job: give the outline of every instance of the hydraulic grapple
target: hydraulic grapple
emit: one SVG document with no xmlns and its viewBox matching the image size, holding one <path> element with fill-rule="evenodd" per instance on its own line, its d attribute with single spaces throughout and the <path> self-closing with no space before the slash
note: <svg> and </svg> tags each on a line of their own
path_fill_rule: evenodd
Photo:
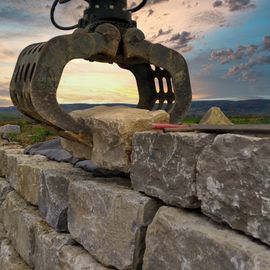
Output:
<svg viewBox="0 0 270 270">
<path fill-rule="evenodd" d="M 87 130 L 83 124 L 75 120 L 60 107 L 57 101 L 56 93 L 64 69 L 68 62 L 74 59 L 82 59 L 93 62 L 117 63 L 121 68 L 131 71 L 135 76 L 138 88 L 139 96 L 138 108 L 151 110 L 156 109 L 164 109 L 170 113 L 170 123 L 179 123 L 191 105 L 192 95 L 188 68 L 184 57 L 175 51 L 159 44 L 154 44 L 146 40 L 144 34 L 136 26 L 136 22 L 132 20 L 132 14 L 145 6 L 147 0 L 143 0 L 138 6 L 127 10 L 127 0 L 86 0 L 89 5 L 85 10 L 83 18 L 76 25 L 69 27 L 62 27 L 55 21 L 54 14 L 57 4 L 63 4 L 72 0 L 54 0 L 51 11 L 51 19 L 53 24 L 60 29 L 65 30 L 77 29 L 71 34 L 55 37 L 47 42 L 33 44 L 24 49 L 20 55 L 12 78 L 10 90 L 12 101 L 20 111 L 29 117 L 54 129 L 59 135 L 72 140 L 87 144 L 92 140 L 91 130 Z"/>
</svg>

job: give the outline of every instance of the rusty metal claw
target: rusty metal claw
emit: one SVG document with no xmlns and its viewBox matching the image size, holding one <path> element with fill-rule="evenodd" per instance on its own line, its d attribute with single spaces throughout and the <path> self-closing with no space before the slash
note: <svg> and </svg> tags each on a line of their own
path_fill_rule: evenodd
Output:
<svg viewBox="0 0 270 270">
<path fill-rule="evenodd" d="M 62 110 L 57 101 L 56 96 L 57 89 L 64 69 L 67 63 L 74 59 L 90 59 L 93 57 L 102 57 L 110 59 L 116 56 L 120 40 L 120 31 L 114 26 L 109 24 L 105 24 L 98 27 L 94 33 L 88 33 L 81 31 L 75 32 L 74 34 L 61 36 L 52 39 L 46 43 L 35 44 L 24 49 L 19 57 L 11 83 L 10 90 L 12 100 L 18 109 L 30 117 L 51 127 L 61 133 L 63 137 L 88 144 L 92 141 L 91 132 L 75 120 L 68 114 Z"/>
</svg>

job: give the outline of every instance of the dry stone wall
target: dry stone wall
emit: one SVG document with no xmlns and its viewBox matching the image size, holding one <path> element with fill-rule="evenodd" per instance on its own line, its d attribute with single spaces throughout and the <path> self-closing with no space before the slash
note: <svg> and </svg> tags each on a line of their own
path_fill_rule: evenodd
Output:
<svg viewBox="0 0 270 270">
<path fill-rule="evenodd" d="M 227 134 L 223 135 L 196 133 L 177 133 L 141 132 L 134 135 L 130 167 L 130 178 L 101 178 L 67 163 L 51 161 L 40 155 L 29 156 L 24 154 L 20 146 L 12 145 L 0 146 L 0 270 L 103 270 L 107 269 L 138 270 L 270 270 L 270 264 L 270 137 L 262 137 Z"/>
</svg>

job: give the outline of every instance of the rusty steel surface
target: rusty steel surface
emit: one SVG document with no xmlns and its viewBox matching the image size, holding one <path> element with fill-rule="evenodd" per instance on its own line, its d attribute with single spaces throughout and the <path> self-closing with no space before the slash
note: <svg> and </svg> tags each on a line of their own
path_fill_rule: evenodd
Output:
<svg viewBox="0 0 270 270">
<path fill-rule="evenodd" d="M 140 5 L 130 10 L 127 9 L 127 0 L 88 0 L 89 6 L 85 11 L 83 17 L 76 26 L 76 29 L 72 34 L 55 37 L 47 42 L 30 45 L 22 51 L 17 62 L 10 86 L 10 92 L 13 103 L 22 113 L 35 120 L 46 125 L 56 131 L 60 136 L 89 145 L 92 140 L 91 130 L 86 129 L 83 124 L 75 120 L 59 107 L 56 96 L 57 89 L 65 66 L 73 59 L 82 59 L 93 62 L 116 63 L 120 67 L 133 73 L 136 79 L 139 95 L 138 108 L 151 110 L 158 109 L 164 109 L 170 113 L 170 123 L 179 123 L 190 107 L 192 96 L 188 67 L 184 57 L 179 53 L 160 44 L 154 44 L 146 40 L 143 32 L 136 28 L 136 24 L 131 17 L 131 13 L 136 11 L 143 7 L 147 1 L 143 0 Z M 52 16 L 56 26 L 58 25 L 54 19 L 54 11 L 57 4 L 69 2 L 71 0 L 56 0 L 53 5 Z M 67 27 L 58 26 L 62 29 L 69 29 L 75 26 Z"/>
</svg>

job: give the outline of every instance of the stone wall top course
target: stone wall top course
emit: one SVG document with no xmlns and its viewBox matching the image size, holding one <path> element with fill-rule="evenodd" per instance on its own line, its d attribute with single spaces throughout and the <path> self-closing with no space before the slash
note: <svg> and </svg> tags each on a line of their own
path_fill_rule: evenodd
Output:
<svg viewBox="0 0 270 270">
<path fill-rule="evenodd" d="M 131 177 L 133 188 L 136 190 L 141 191 L 148 195 L 159 198 L 167 204 L 182 207 L 193 208 L 197 208 L 201 205 L 197 198 L 196 189 L 196 169 L 197 159 L 203 148 L 212 143 L 215 136 L 210 134 L 198 133 L 172 133 L 150 132 L 136 133 L 133 139 L 133 147 L 131 171 Z"/>
<path fill-rule="evenodd" d="M 7 154 L 22 154 L 23 152 L 23 148 L 17 145 L 11 145 L 13 146 L 6 145 L 8 146 L 0 146 L 0 177 L 5 177 L 7 172 Z"/>
<path fill-rule="evenodd" d="M 270 141 L 270 137 L 261 138 L 241 135 L 226 134 L 217 136 L 212 145 L 205 148 L 199 158 L 197 168 L 197 184 L 198 196 L 202 203 L 202 212 L 218 222 L 225 222 L 234 229 L 243 231 L 243 232 L 261 240 L 261 241 L 270 245 Z"/>
</svg>

